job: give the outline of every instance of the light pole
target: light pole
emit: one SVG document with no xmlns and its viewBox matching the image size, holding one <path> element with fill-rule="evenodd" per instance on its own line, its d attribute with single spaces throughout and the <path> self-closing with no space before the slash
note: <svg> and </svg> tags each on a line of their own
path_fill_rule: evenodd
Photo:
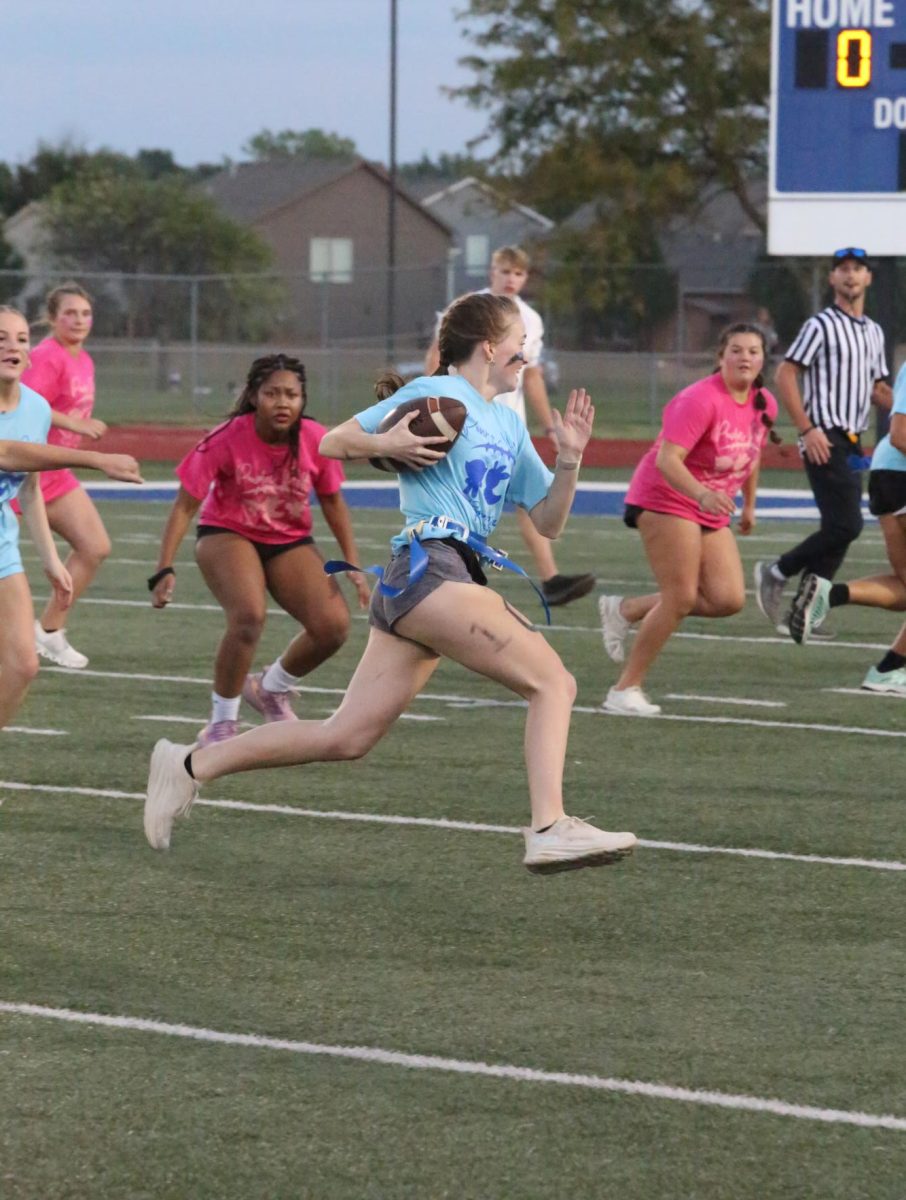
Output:
<svg viewBox="0 0 906 1200">
<path fill-rule="evenodd" d="M 386 312 L 386 352 L 388 364 L 392 364 L 395 358 L 395 279 L 396 257 L 396 203 L 397 169 L 396 131 L 397 121 L 397 0 L 390 0 L 390 69 L 389 92 L 389 187 L 388 210 L 387 277 Z"/>
</svg>

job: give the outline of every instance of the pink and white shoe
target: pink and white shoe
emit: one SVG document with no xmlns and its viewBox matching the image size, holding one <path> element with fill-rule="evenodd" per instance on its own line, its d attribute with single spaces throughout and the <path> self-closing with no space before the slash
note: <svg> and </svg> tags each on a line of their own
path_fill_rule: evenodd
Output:
<svg viewBox="0 0 906 1200">
<path fill-rule="evenodd" d="M 264 671 L 247 675 L 242 688 L 242 696 L 248 704 L 263 716 L 266 722 L 293 721 L 299 720 L 291 707 L 289 698 L 291 693 L 270 691 L 263 686 Z"/>
<path fill-rule="evenodd" d="M 196 740 L 197 745 L 201 747 L 225 741 L 239 735 L 239 720 L 210 721 L 199 733 Z"/>
</svg>

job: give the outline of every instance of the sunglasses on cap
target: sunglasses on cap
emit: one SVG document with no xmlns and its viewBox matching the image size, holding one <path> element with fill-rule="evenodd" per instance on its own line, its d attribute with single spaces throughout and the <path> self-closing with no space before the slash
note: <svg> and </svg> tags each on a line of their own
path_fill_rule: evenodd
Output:
<svg viewBox="0 0 906 1200">
<path fill-rule="evenodd" d="M 767 402 L 763 392 L 759 389 L 756 393 L 753 399 L 753 405 L 755 409 L 760 415 L 762 423 L 769 432 L 770 441 L 775 444 L 781 444 L 782 438 L 773 427 L 774 423 L 767 414 Z"/>
<path fill-rule="evenodd" d="M 853 247 L 844 247 L 833 252 L 832 258 L 835 263 L 839 263 L 849 258 L 854 259 L 867 265 L 868 256 L 865 248 Z"/>
</svg>

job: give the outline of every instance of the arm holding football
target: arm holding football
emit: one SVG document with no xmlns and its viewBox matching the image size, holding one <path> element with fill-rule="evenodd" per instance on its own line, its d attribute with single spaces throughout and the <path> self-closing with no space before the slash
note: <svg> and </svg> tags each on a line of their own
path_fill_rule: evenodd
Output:
<svg viewBox="0 0 906 1200">
<path fill-rule="evenodd" d="M 421 469 L 441 459 L 444 455 L 431 449 L 431 444 L 442 443 L 446 440 L 443 436 L 419 437 L 412 433 L 409 427 L 418 414 L 411 412 L 403 415 L 400 420 L 384 433 L 367 434 L 355 418 L 351 418 L 329 431 L 321 441 L 319 451 L 325 457 L 343 460 L 378 458 L 393 458 L 401 461 L 410 469 Z"/>
</svg>

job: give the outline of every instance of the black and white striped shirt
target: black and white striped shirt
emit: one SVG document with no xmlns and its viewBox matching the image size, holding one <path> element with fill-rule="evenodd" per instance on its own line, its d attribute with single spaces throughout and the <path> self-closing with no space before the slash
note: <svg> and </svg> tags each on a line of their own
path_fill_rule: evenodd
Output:
<svg viewBox="0 0 906 1200">
<path fill-rule="evenodd" d="M 811 423 L 826 429 L 836 427 L 853 432 L 862 432 L 868 427 L 873 383 L 889 375 L 886 362 L 883 331 L 877 323 L 865 317 L 854 318 L 835 305 L 831 305 L 807 320 L 786 353 L 785 359 L 804 368 L 803 404 Z"/>
</svg>

